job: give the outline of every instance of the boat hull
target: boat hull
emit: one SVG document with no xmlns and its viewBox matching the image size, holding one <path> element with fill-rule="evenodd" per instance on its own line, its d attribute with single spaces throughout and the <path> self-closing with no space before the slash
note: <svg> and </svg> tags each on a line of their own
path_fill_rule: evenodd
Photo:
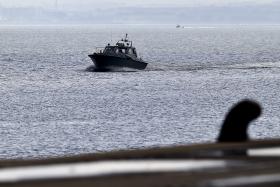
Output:
<svg viewBox="0 0 280 187">
<path fill-rule="evenodd" d="M 129 68 L 134 69 L 143 70 L 147 67 L 148 63 L 145 62 L 138 59 L 134 59 L 126 56 L 113 56 L 101 54 L 94 53 L 96 54 L 89 55 L 89 56 L 95 65 L 97 69 L 103 70 L 107 70 L 119 68 Z"/>
</svg>

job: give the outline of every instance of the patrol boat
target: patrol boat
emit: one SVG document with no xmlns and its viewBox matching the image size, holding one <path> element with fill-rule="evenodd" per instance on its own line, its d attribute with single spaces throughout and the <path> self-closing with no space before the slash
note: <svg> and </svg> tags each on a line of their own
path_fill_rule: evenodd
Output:
<svg viewBox="0 0 280 187">
<path fill-rule="evenodd" d="M 89 56 L 95 65 L 95 67 L 99 70 L 109 70 L 121 68 L 129 68 L 134 69 L 143 70 L 147 67 L 148 63 L 144 62 L 137 54 L 136 49 L 137 48 L 133 47 L 132 43 L 133 42 L 128 39 L 128 34 L 126 34 L 125 38 L 117 42 L 115 46 L 111 46 L 109 43 L 104 49 L 99 48 L 98 47 L 95 53 L 89 55 Z"/>
</svg>

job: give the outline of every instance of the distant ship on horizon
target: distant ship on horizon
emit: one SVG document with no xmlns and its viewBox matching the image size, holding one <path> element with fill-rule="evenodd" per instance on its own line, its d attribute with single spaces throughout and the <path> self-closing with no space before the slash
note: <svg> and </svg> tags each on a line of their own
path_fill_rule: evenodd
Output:
<svg viewBox="0 0 280 187">
<path fill-rule="evenodd" d="M 176 24 L 176 28 L 185 28 L 185 27 L 180 25 L 179 23 L 177 26 Z"/>
</svg>

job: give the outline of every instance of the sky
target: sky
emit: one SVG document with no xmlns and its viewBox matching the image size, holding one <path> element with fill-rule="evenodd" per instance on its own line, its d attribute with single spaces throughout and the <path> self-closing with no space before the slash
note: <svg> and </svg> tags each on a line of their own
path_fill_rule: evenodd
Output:
<svg viewBox="0 0 280 187">
<path fill-rule="evenodd" d="M 91 6 L 101 6 L 111 8 L 109 7 L 130 6 L 139 6 L 143 7 L 158 6 L 197 6 L 225 6 L 229 5 L 232 6 L 245 4 L 243 5 L 269 4 L 278 0 L 0 0 L 0 4 L 5 7 L 20 7 L 24 6 L 41 7 L 55 7 L 56 1 L 58 1 L 58 6 L 65 8 L 74 8 L 85 7 L 89 8 Z"/>
</svg>

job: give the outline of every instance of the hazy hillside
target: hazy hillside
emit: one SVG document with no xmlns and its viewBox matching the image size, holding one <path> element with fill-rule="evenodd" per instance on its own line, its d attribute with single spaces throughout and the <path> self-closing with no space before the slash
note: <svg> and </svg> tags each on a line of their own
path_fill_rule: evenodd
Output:
<svg viewBox="0 0 280 187">
<path fill-rule="evenodd" d="M 29 8 L 0 8 L 0 23 L 5 24 L 13 23 L 14 24 L 20 23 L 21 24 L 51 24 L 58 23 L 72 24 L 111 23 L 190 23 L 280 23 L 280 4 L 273 4 L 275 5 L 257 6 L 212 6 L 190 7 L 178 8 L 180 7 L 166 8 L 152 7 L 148 8 L 143 7 L 139 8 L 135 7 L 113 8 L 101 9 L 103 8 L 94 8 L 91 10 L 76 10 L 74 11 L 59 9 Z"/>
</svg>

